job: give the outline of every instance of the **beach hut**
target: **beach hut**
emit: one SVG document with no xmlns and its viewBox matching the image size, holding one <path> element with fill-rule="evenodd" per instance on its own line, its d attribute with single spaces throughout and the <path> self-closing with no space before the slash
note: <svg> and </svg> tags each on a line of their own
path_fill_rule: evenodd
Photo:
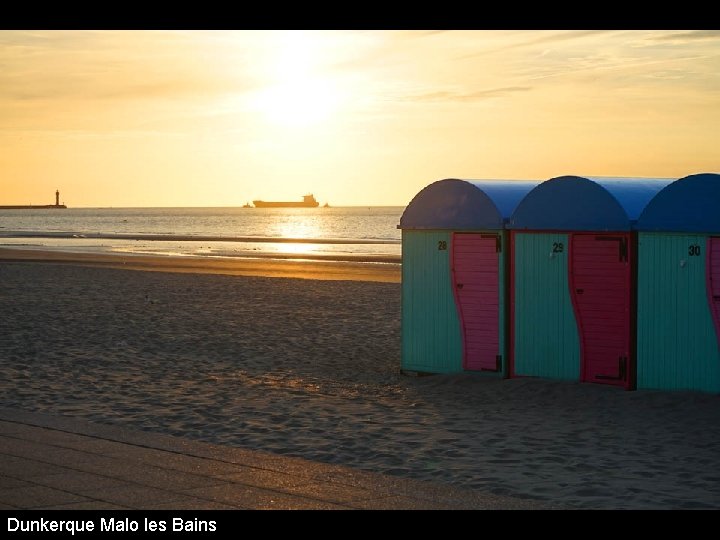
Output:
<svg viewBox="0 0 720 540">
<path fill-rule="evenodd" d="M 468 370 L 506 374 L 506 303 L 507 240 L 504 228 L 509 217 L 523 196 L 535 186 L 538 182 L 445 179 L 432 183 L 417 194 L 404 211 L 398 226 L 402 231 L 402 370 L 412 372 L 450 373 Z"/>
<path fill-rule="evenodd" d="M 638 285 L 637 388 L 720 392 L 720 211 L 720 174 L 696 174 L 674 181 L 653 197 L 640 216 L 637 224 L 639 245 Z"/>
<path fill-rule="evenodd" d="M 512 277 L 510 311 L 511 327 L 510 376 L 532 376 L 616 385 L 629 389 L 634 388 L 634 334 L 636 237 L 632 230 L 635 222 L 649 200 L 671 181 L 666 179 L 594 178 L 563 176 L 543 182 L 524 197 L 509 220 Z"/>
</svg>

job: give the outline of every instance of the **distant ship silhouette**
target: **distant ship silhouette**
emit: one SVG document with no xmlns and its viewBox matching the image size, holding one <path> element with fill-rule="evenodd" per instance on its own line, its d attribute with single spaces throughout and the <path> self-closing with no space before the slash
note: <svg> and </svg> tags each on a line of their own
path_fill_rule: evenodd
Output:
<svg viewBox="0 0 720 540">
<path fill-rule="evenodd" d="M 275 208 L 279 207 L 286 208 L 314 208 L 319 206 L 319 202 L 315 199 L 313 195 L 311 194 L 303 196 L 303 201 L 293 202 L 278 202 L 255 200 L 253 202 L 255 208 Z"/>
</svg>

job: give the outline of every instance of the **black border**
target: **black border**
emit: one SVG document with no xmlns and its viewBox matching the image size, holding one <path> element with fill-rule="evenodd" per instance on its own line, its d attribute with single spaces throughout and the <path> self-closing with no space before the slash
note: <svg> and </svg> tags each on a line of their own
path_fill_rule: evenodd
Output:
<svg viewBox="0 0 720 540">
<path fill-rule="evenodd" d="M 461 4 L 431 3 L 424 5 L 367 3 L 331 4 L 329 8 L 310 4 L 192 4 L 188 5 L 144 4 L 101 5 L 74 7 L 63 4 L 41 6 L 16 4 L 3 9 L 0 30 L 15 29 L 60 29 L 71 30 L 94 29 L 202 30 L 213 29 L 242 30 L 264 29 L 339 30 L 472 30 L 624 30 L 628 29 L 649 30 L 714 30 L 710 25 L 715 19 L 701 7 L 669 5 L 635 6 L 607 4 L 579 4 L 566 6 L 538 3 L 527 5 L 512 3 L 479 3 Z"/>
</svg>

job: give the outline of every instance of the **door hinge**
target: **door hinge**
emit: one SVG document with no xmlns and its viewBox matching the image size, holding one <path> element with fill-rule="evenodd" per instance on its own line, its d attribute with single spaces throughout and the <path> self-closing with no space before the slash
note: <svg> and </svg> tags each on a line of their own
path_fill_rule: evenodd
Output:
<svg viewBox="0 0 720 540">
<path fill-rule="evenodd" d="M 481 238 L 495 238 L 496 246 L 496 252 L 498 253 L 502 251 L 502 239 L 500 235 L 489 235 L 481 234 Z"/>
<path fill-rule="evenodd" d="M 481 368 L 481 371 L 498 372 L 502 371 L 501 370 L 502 364 L 502 356 L 500 355 L 496 355 L 496 364 L 495 368 L 492 369 L 488 368 Z"/>
<path fill-rule="evenodd" d="M 626 237 L 616 236 L 596 236 L 594 240 L 603 241 L 614 241 L 618 242 L 619 256 L 619 261 L 624 262 L 628 262 L 628 243 Z"/>
<path fill-rule="evenodd" d="M 627 372 L 627 357 L 623 356 L 619 357 L 618 370 L 618 376 L 599 375 L 595 375 L 594 379 L 607 380 L 626 380 Z"/>
</svg>

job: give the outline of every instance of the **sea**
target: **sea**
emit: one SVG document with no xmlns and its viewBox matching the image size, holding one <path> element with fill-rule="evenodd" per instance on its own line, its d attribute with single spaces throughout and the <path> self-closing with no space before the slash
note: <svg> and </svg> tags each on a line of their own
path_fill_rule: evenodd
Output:
<svg viewBox="0 0 720 540">
<path fill-rule="evenodd" d="M 187 208 L 72 208 L 64 209 L 0 210 L 0 247 L 88 253 L 185 257 L 248 258 L 264 258 L 351 261 L 384 264 L 399 264 L 401 259 L 401 231 L 397 229 L 404 207 L 261 208 L 206 208 L 191 207 Z"/>
</svg>

